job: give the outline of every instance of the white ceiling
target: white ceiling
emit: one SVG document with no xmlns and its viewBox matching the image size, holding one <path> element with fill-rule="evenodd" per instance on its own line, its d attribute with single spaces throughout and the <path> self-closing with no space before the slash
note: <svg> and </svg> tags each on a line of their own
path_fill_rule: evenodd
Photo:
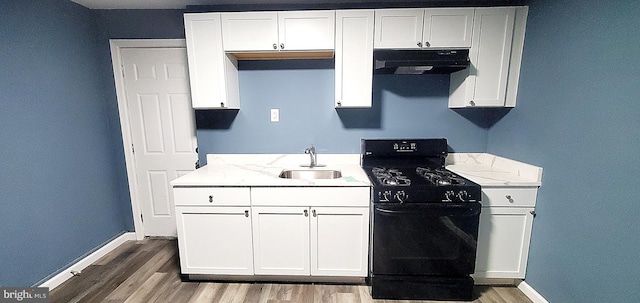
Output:
<svg viewBox="0 0 640 303">
<path fill-rule="evenodd" d="M 342 3 L 346 2 L 355 3 L 372 2 L 370 3 L 381 2 L 385 2 L 380 0 L 350 0 L 346 1 L 342 0 L 70 0 L 91 9 L 184 9 L 188 5 L 226 5 L 249 4 L 315 4 Z M 391 2 L 392 1 L 387 0 L 386 2 Z"/>
</svg>

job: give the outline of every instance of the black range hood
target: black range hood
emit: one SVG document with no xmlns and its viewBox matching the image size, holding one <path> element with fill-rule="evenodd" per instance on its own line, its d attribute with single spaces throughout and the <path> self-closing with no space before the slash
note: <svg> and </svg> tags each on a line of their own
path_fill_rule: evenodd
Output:
<svg viewBox="0 0 640 303">
<path fill-rule="evenodd" d="M 374 74 L 448 74 L 468 68 L 469 64 L 469 49 L 456 49 L 454 50 L 374 50 Z"/>
</svg>

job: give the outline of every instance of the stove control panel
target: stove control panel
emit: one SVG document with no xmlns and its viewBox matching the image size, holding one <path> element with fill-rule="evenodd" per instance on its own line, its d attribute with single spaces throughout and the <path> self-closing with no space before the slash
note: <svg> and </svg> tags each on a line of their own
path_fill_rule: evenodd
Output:
<svg viewBox="0 0 640 303">
<path fill-rule="evenodd" d="M 374 189 L 374 202 L 379 203 L 417 203 L 440 202 L 458 203 L 461 202 L 477 202 L 478 200 L 466 190 L 455 190 L 455 189 L 443 191 L 434 190 L 427 192 L 416 192 L 394 189 L 384 189 L 380 190 Z"/>
<path fill-rule="evenodd" d="M 401 141 L 402 142 L 397 142 L 393 144 L 393 149 L 397 152 L 415 152 L 417 149 L 417 143 L 413 142 Z"/>
</svg>

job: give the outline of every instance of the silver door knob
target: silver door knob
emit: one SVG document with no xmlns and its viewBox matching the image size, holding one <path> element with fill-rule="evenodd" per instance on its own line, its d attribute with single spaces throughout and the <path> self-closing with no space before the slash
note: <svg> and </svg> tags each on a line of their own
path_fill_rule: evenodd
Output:
<svg viewBox="0 0 640 303">
<path fill-rule="evenodd" d="M 417 46 L 420 47 L 422 47 L 422 43 L 421 42 L 417 42 Z"/>
<path fill-rule="evenodd" d="M 281 43 L 280 46 L 281 49 L 284 49 L 285 47 L 284 43 Z"/>
<path fill-rule="evenodd" d="M 277 49 L 277 45 L 275 42 L 273 45 L 273 49 Z"/>
</svg>

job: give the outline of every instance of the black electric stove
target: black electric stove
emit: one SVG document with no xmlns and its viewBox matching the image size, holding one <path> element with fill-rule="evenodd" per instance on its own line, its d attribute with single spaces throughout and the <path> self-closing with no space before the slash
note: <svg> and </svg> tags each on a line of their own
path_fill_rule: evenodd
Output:
<svg viewBox="0 0 640 303">
<path fill-rule="evenodd" d="M 383 140 L 362 140 L 362 166 L 372 183 L 372 231 L 370 253 L 371 258 L 370 277 L 372 298 L 379 299 L 448 300 L 472 300 L 473 279 L 469 276 L 474 272 L 480 209 L 481 186 L 446 169 L 444 165 L 448 147 L 446 139 L 383 139 Z"/>
</svg>

